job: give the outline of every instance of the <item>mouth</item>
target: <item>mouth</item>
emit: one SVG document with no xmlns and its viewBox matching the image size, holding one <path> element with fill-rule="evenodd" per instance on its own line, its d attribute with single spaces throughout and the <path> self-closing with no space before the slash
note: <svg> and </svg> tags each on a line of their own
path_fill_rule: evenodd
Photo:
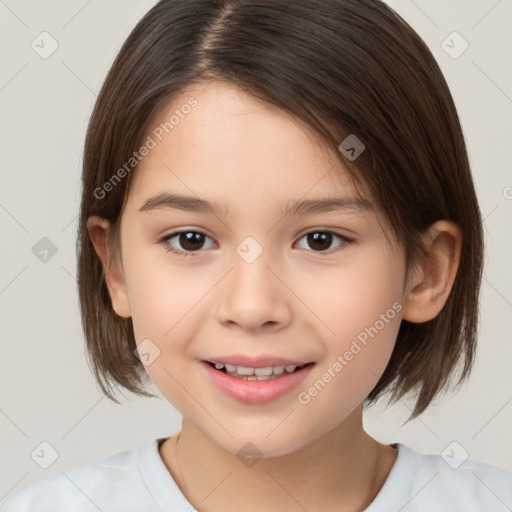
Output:
<svg viewBox="0 0 512 512">
<path fill-rule="evenodd" d="M 202 360 L 200 366 L 205 370 L 205 375 L 213 387 L 232 399 L 248 404 L 262 404 L 271 402 L 281 397 L 292 397 L 291 392 L 299 386 L 309 375 L 316 363 L 312 362 L 304 363 L 272 359 L 268 360 L 263 364 L 276 363 L 280 365 L 266 366 L 240 366 L 225 362 Z M 231 362 L 240 362 L 237 360 L 231 358 Z"/>
<path fill-rule="evenodd" d="M 261 404 L 271 402 L 282 397 L 283 400 L 290 399 L 293 391 L 307 378 L 317 363 L 313 361 L 308 362 L 303 359 L 287 359 L 268 354 L 251 355 L 239 353 L 214 356 L 200 361 L 200 366 L 203 370 L 207 379 L 215 388 L 236 401 L 248 404 Z"/>
<path fill-rule="evenodd" d="M 307 367 L 314 365 L 316 363 L 312 362 L 302 364 L 297 364 L 281 365 L 261 367 L 249 367 L 224 363 L 208 361 L 204 361 L 214 369 L 231 377 L 242 380 L 255 381 L 264 381 L 282 378 L 294 373 L 298 372 Z"/>
</svg>

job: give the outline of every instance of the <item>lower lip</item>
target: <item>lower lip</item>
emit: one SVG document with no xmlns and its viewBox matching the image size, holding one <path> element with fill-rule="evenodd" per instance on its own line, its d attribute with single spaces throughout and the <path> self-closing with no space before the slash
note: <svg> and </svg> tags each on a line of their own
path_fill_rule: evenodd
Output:
<svg viewBox="0 0 512 512">
<path fill-rule="evenodd" d="M 311 370 L 314 364 L 310 364 L 295 372 L 269 380 L 257 381 L 259 380 L 246 380 L 233 377 L 213 368 L 208 362 L 201 361 L 211 380 L 219 389 L 229 396 L 241 402 L 255 404 L 269 402 L 282 396 L 296 387 L 304 380 Z"/>
</svg>

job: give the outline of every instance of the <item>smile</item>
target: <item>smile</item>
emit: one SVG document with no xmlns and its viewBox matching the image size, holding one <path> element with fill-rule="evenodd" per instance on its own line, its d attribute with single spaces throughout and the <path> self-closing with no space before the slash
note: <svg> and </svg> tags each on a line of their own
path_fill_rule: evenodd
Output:
<svg viewBox="0 0 512 512">
<path fill-rule="evenodd" d="M 225 395 L 240 402 L 251 404 L 265 403 L 278 399 L 295 389 L 304 380 L 315 365 L 315 362 L 299 365 L 281 365 L 261 367 L 255 367 L 237 366 L 225 363 L 206 361 L 201 361 L 201 365 L 204 369 L 211 383 Z"/>
<path fill-rule="evenodd" d="M 258 367 L 257 368 L 253 367 L 237 366 L 231 364 L 215 363 L 209 362 L 213 367 L 232 377 L 247 380 L 256 380 L 260 381 L 264 380 L 268 380 L 289 374 L 301 369 L 306 365 L 297 366 L 297 365 Z"/>
</svg>

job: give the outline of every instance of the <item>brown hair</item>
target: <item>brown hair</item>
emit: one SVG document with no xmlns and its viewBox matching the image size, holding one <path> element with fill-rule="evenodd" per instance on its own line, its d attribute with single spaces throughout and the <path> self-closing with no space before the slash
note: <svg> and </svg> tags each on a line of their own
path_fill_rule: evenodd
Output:
<svg viewBox="0 0 512 512">
<path fill-rule="evenodd" d="M 153 396 L 142 388 L 148 376 L 134 352 L 136 346 L 131 318 L 119 318 L 113 310 L 104 278 L 104 270 L 87 233 L 87 217 L 97 214 L 113 223 L 108 239 L 116 255 L 119 247 L 119 224 L 132 172 L 101 196 L 96 192 L 131 158 L 148 133 L 150 119 L 164 103 L 193 84 L 209 80 L 224 80 L 282 108 L 307 124 L 337 153 L 355 186 L 364 184 L 386 215 L 406 253 L 407 271 L 422 258 L 421 234 L 438 219 L 451 220 L 461 228 L 463 238 L 460 264 L 449 298 L 440 313 L 430 321 L 417 324 L 403 320 L 389 364 L 365 401 L 367 406 L 388 391 L 393 402 L 414 391 L 417 399 L 411 419 L 422 413 L 441 390 L 446 389 L 460 363 L 459 386 L 470 373 L 475 354 L 478 317 L 478 301 L 483 261 L 483 234 L 481 218 L 458 116 L 447 83 L 426 44 L 401 17 L 379 0 L 163 0 L 156 4 L 134 28 L 117 56 L 100 91 L 88 128 L 83 159 L 82 196 L 77 245 L 79 297 L 88 358 L 103 393 L 116 402 L 111 384 L 117 384 L 139 395 Z M 353 163 L 338 150 L 338 145 L 350 134 L 356 134 L 367 148 Z"/>
</svg>

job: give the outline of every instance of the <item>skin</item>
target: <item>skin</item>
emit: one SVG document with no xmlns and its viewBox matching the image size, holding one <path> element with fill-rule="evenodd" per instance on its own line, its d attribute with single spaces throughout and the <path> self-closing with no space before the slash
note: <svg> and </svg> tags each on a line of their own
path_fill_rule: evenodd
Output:
<svg viewBox="0 0 512 512">
<path fill-rule="evenodd" d="M 89 234 L 104 265 L 113 308 L 122 317 L 132 317 L 137 344 L 148 337 L 161 354 L 145 369 L 161 392 L 183 415 L 182 432 L 167 439 L 159 449 L 162 460 L 191 504 L 200 511 L 270 510 L 291 511 L 356 511 L 368 506 L 382 487 L 396 459 L 397 451 L 367 436 L 362 425 L 362 402 L 378 381 L 389 361 L 402 318 L 419 323 L 434 318 L 446 302 L 459 264 L 461 241 L 460 228 L 448 221 L 436 222 L 424 237 L 431 264 L 414 269 L 406 281 L 404 252 L 393 236 L 382 211 L 347 210 L 283 217 L 279 210 L 287 201 L 354 194 L 343 166 L 301 122 L 276 107 L 222 82 L 196 85 L 163 106 L 149 126 L 158 126 L 192 95 L 199 103 L 144 159 L 136 170 L 121 219 L 121 251 L 119 263 L 110 264 L 105 238 L 110 223 L 94 215 L 88 222 Z M 199 361 L 226 354 L 269 355 L 317 363 L 305 381 L 296 389 L 269 403 L 247 405 L 227 396 L 210 384 Z M 371 326 L 397 302 L 402 308 L 308 404 L 299 403 L 298 394 L 319 379 L 365 328 Z M 167 208 L 139 211 L 145 200 L 161 192 L 172 192 L 219 202 L 227 211 L 216 215 L 206 212 L 188 212 Z M 183 252 L 189 247 L 183 237 L 161 242 L 164 236 L 181 229 L 205 233 L 204 243 L 192 258 L 165 251 L 170 246 Z M 264 249 L 252 264 L 241 258 L 235 248 L 249 235 Z M 242 464 L 236 453 L 249 441 L 256 446 L 262 456 L 251 468 Z M 319 249 L 304 234 L 327 229 L 353 240 L 349 243 L 334 236 Z M 390 235 L 394 246 L 387 245 L 383 229 Z"/>
</svg>

